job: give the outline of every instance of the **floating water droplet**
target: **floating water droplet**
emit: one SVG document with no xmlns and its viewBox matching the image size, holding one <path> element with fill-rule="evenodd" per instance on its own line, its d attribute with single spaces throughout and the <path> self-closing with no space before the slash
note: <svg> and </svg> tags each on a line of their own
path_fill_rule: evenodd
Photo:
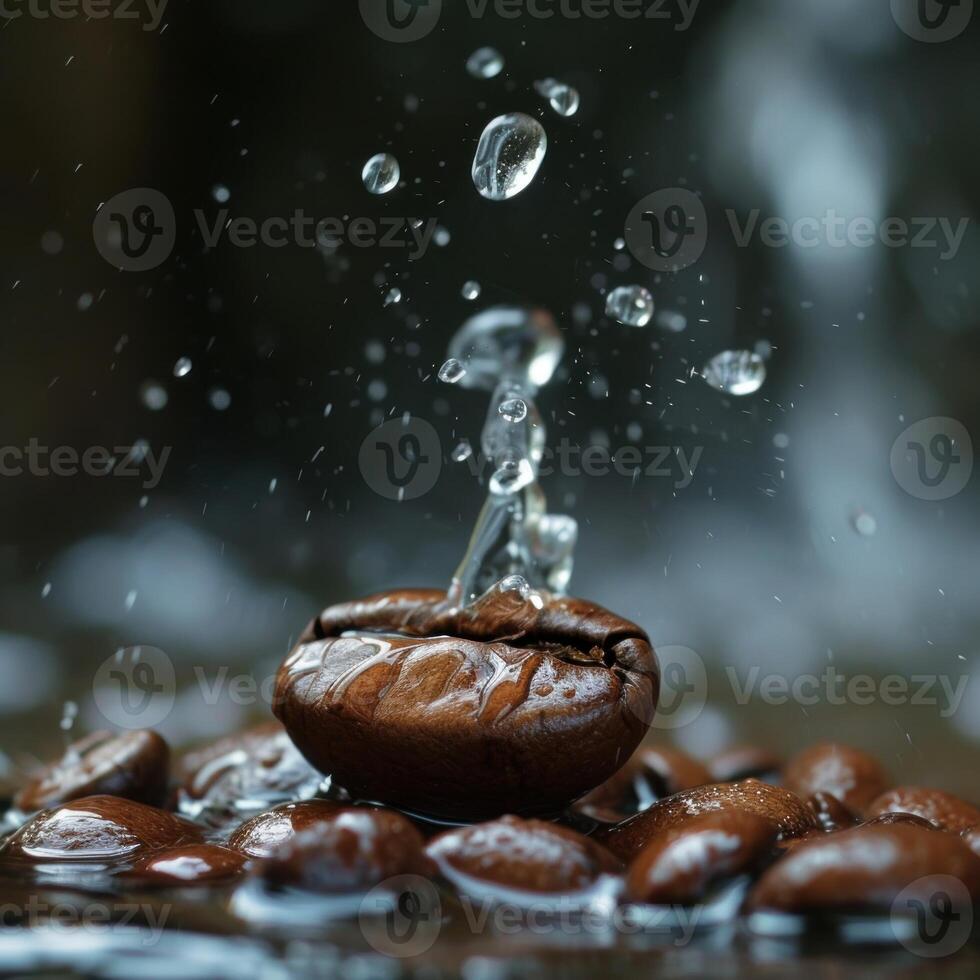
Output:
<svg viewBox="0 0 980 980">
<path fill-rule="evenodd" d="M 208 396 L 209 402 L 212 408 L 218 411 L 225 411 L 231 406 L 231 396 L 228 391 L 222 388 L 215 388 L 210 391 Z"/>
<path fill-rule="evenodd" d="M 527 188 L 537 175 L 547 150 L 547 136 L 544 129 L 538 121 L 523 113 L 512 113 L 497 117 L 488 124 L 480 139 L 472 165 L 472 179 L 477 190 L 484 198 L 494 201 L 503 201 L 512 198 Z"/>
<path fill-rule="evenodd" d="M 535 82 L 534 86 L 537 92 L 548 100 L 551 107 L 556 113 L 564 117 L 572 116 L 577 112 L 580 105 L 580 97 L 577 90 L 552 78 L 548 78 Z"/>
<path fill-rule="evenodd" d="M 480 297 L 482 290 L 480 283 L 474 280 L 469 280 L 462 286 L 462 297 L 468 301 L 474 301 Z"/>
<path fill-rule="evenodd" d="M 468 319 L 450 341 L 448 354 L 465 365 L 467 372 L 463 387 L 494 390 L 502 378 L 513 378 L 520 387 L 538 388 L 548 383 L 564 353 L 564 339 L 553 318 L 547 311 L 503 306 L 488 308 Z"/>
<path fill-rule="evenodd" d="M 52 583 L 47 582 L 42 589 L 42 598 L 47 598 L 51 594 L 52 588 Z"/>
<path fill-rule="evenodd" d="M 453 451 L 451 455 L 452 460 L 457 463 L 464 462 L 472 457 L 473 451 L 471 444 L 467 439 L 463 439 L 458 444 Z"/>
<path fill-rule="evenodd" d="M 455 384 L 461 381 L 467 375 L 467 370 L 461 362 L 455 358 L 449 358 L 442 366 L 438 373 L 438 377 L 441 382 L 449 384 Z"/>
<path fill-rule="evenodd" d="M 608 294 L 606 304 L 606 315 L 628 326 L 643 327 L 649 323 L 654 314 L 655 306 L 651 293 L 644 287 L 636 285 L 618 287 Z"/>
<path fill-rule="evenodd" d="M 703 378 L 711 386 L 734 396 L 745 396 L 755 393 L 762 387 L 767 375 L 765 362 L 756 353 L 744 350 L 722 352 L 711 359 L 702 371 Z"/>
<path fill-rule="evenodd" d="M 70 731 L 73 727 L 78 714 L 78 706 L 76 702 L 72 701 L 65 701 L 63 707 L 63 713 L 59 725 L 62 731 Z"/>
<path fill-rule="evenodd" d="M 386 153 L 378 153 L 367 161 L 362 171 L 362 180 L 366 189 L 372 194 L 381 195 L 388 193 L 396 187 L 400 179 L 400 167 L 398 161 L 393 155 Z"/>
<path fill-rule="evenodd" d="M 496 49 L 487 46 L 479 48 L 468 59 L 466 65 L 467 70 L 471 76 L 484 80 L 493 78 L 500 74 L 504 67 L 504 58 Z"/>
<path fill-rule="evenodd" d="M 140 396 L 142 401 L 145 406 L 152 411 L 159 411 L 166 407 L 169 397 L 166 389 L 156 382 L 152 381 L 147 381 L 141 386 Z"/>
<path fill-rule="evenodd" d="M 191 373 L 193 366 L 191 359 L 187 357 L 180 357 L 174 365 L 173 372 L 175 378 L 183 378 L 187 376 Z"/>
<path fill-rule="evenodd" d="M 670 332 L 676 333 L 683 332 L 687 327 L 687 318 L 679 312 L 670 310 L 662 310 L 657 314 L 656 321 L 657 326 Z"/>
<path fill-rule="evenodd" d="M 877 521 L 873 515 L 865 511 L 860 511 L 853 516 L 852 522 L 855 529 L 861 536 L 868 537 L 874 536 L 877 530 Z"/>
<path fill-rule="evenodd" d="M 442 247 L 448 246 L 451 240 L 451 234 L 449 230 L 441 226 L 436 229 L 434 236 L 434 241 L 437 246 Z"/>
<path fill-rule="evenodd" d="M 392 287 L 384 297 L 383 304 L 385 308 L 400 303 L 402 299 L 402 291 L 397 287 Z"/>
<path fill-rule="evenodd" d="M 507 421 L 515 424 L 523 421 L 527 418 L 528 410 L 526 402 L 520 398 L 509 398 L 501 403 L 498 410 L 501 417 Z"/>
<path fill-rule="evenodd" d="M 214 200 L 218 203 L 222 204 L 227 203 L 230 199 L 231 194 L 229 188 L 225 185 L 218 183 L 212 189 L 212 195 Z"/>
</svg>

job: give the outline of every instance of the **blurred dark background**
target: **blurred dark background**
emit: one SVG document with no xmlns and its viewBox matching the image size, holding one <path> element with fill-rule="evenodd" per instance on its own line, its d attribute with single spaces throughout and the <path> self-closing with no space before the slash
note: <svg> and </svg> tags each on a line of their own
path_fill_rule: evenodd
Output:
<svg viewBox="0 0 980 980">
<path fill-rule="evenodd" d="M 885 0 L 704 1 L 687 30 L 657 19 L 473 16 L 465 0 L 445 0 L 437 28 L 415 43 L 392 43 L 369 31 L 354 1 L 171 0 L 156 31 L 135 21 L 17 17 L 0 28 L 2 199 L 0 373 L 3 446 L 172 447 L 162 480 L 24 475 L 0 478 L 0 742 L 8 775 L 57 750 L 67 735 L 105 724 L 91 697 L 97 668 L 119 648 L 153 645 L 175 663 L 179 696 L 161 727 L 178 744 L 235 729 L 268 707 L 201 698 L 200 673 L 269 676 L 318 606 L 396 585 L 445 585 L 462 553 L 486 488 L 447 456 L 462 436 L 476 442 L 487 398 L 436 382 L 451 334 L 477 309 L 499 303 L 539 304 L 555 314 L 569 346 L 560 374 L 539 396 L 552 444 L 702 448 L 693 482 L 679 489 L 674 477 L 554 476 L 545 481 L 552 508 L 575 515 L 582 530 L 572 590 L 642 622 L 658 645 L 691 647 L 706 662 L 708 704 L 690 724 L 664 734 L 701 755 L 745 739 L 788 750 L 818 738 L 839 737 L 877 751 L 903 781 L 926 781 L 970 794 L 980 756 L 977 479 L 946 501 L 919 500 L 899 486 L 888 463 L 895 439 L 920 418 L 947 417 L 980 432 L 977 170 L 980 163 L 978 23 L 945 44 L 920 43 L 899 29 Z M 232 216 L 419 217 L 447 231 L 415 261 L 395 249 L 204 246 L 193 212 L 213 221 L 223 206 Z M 770 216 L 928 217 L 970 222 L 955 256 L 936 248 L 737 247 L 726 210 Z M 844 673 L 967 678 L 955 712 L 933 705 L 736 704 L 727 672 L 819 673 L 831 662 Z M 691 189 L 705 201 L 711 234 L 702 260 L 679 274 L 658 276 L 614 246 L 636 201 L 667 186 Z M 358 449 L 375 425 L 408 412 L 435 425 L 448 461 L 435 488 L 419 500 L 392 503 L 370 490 L 358 468 Z M 127 188 L 159 189 L 177 214 L 177 245 L 164 265 L 144 274 L 114 270 L 94 247 L 92 222 L 101 204 Z M 536 115 L 549 133 L 548 157 L 533 186 L 506 204 L 480 199 L 469 176 L 476 140 L 491 117 L 514 110 Z M 714 354 L 770 347 L 767 382 L 755 396 L 730 398 L 691 375 Z M 659 308 L 685 317 L 684 331 L 626 327 L 604 317 L 604 291 L 634 282 L 650 288 Z M 403 185 L 384 198 L 368 195 L 359 177 L 365 160 L 385 150 L 400 159 Z M 532 88 L 547 75 L 576 86 L 583 100 L 577 115 L 561 119 Z M 483 44 L 498 48 L 507 66 L 494 80 L 468 75 L 466 59 Z M 483 286 L 475 304 L 460 294 L 469 279 Z M 194 366 L 175 378 L 180 357 Z"/>
</svg>

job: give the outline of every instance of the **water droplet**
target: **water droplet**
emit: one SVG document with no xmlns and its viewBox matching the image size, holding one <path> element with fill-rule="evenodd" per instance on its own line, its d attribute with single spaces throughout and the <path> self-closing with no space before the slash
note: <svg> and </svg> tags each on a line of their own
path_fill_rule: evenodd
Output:
<svg viewBox="0 0 980 980">
<path fill-rule="evenodd" d="M 462 380 L 466 375 L 467 371 L 463 364 L 456 358 L 449 358 L 442 366 L 438 373 L 438 377 L 441 382 L 449 384 L 455 384 Z"/>
<path fill-rule="evenodd" d="M 214 200 L 218 203 L 222 204 L 227 203 L 230 199 L 231 194 L 229 188 L 225 185 L 218 183 L 212 189 L 212 195 Z"/>
<path fill-rule="evenodd" d="M 498 584 L 498 590 L 501 592 L 516 592 L 524 599 L 530 594 L 531 588 L 527 580 L 522 576 L 518 574 L 505 576 Z"/>
<path fill-rule="evenodd" d="M 763 384 L 767 374 L 765 362 L 756 353 L 744 350 L 722 352 L 710 360 L 703 370 L 702 375 L 705 381 L 711 386 L 732 395 L 745 396 L 757 392 Z"/>
<path fill-rule="evenodd" d="M 532 484 L 535 480 L 535 472 L 527 458 L 517 460 L 505 460 L 490 477 L 489 488 L 491 493 L 500 496 L 513 496 Z"/>
<path fill-rule="evenodd" d="M 42 598 L 47 598 L 51 594 L 52 588 L 52 583 L 46 582 L 42 589 Z"/>
<path fill-rule="evenodd" d="M 576 113 L 580 105 L 580 97 L 577 90 L 551 77 L 534 83 L 534 87 L 539 94 L 548 99 L 550 106 L 559 116 L 570 117 Z"/>
<path fill-rule="evenodd" d="M 501 306 L 484 310 L 468 319 L 450 341 L 448 354 L 465 365 L 467 372 L 463 387 L 494 390 L 503 377 L 513 378 L 519 386 L 538 388 L 548 383 L 563 355 L 565 346 L 563 337 L 552 316 L 546 310 Z"/>
<path fill-rule="evenodd" d="M 231 406 L 231 396 L 228 391 L 222 388 L 215 388 L 210 391 L 208 396 L 209 402 L 212 408 L 218 411 L 225 411 Z"/>
<path fill-rule="evenodd" d="M 72 701 L 65 701 L 63 707 L 63 713 L 59 725 L 62 731 L 70 731 L 73 727 L 78 714 L 78 706 L 76 702 Z"/>
<path fill-rule="evenodd" d="M 152 381 L 147 381 L 141 386 L 140 397 L 144 405 L 152 411 L 159 411 L 166 407 L 169 397 L 166 389 L 156 382 Z"/>
<path fill-rule="evenodd" d="M 467 439 L 462 439 L 452 452 L 451 457 L 453 461 L 459 463 L 464 462 L 472 457 L 473 451 L 471 444 Z"/>
<path fill-rule="evenodd" d="M 628 326 L 643 327 L 649 323 L 654 314 L 655 306 L 651 293 L 644 287 L 637 285 L 619 287 L 609 293 L 606 303 L 606 315 Z"/>
<path fill-rule="evenodd" d="M 451 240 L 451 234 L 449 230 L 441 226 L 436 229 L 434 236 L 434 241 L 437 246 L 442 247 L 448 246 Z"/>
<path fill-rule="evenodd" d="M 362 179 L 365 187 L 371 194 L 380 195 L 388 193 L 396 187 L 400 179 L 400 167 L 398 161 L 393 155 L 386 153 L 379 153 L 369 159 L 362 170 Z"/>
<path fill-rule="evenodd" d="M 509 398 L 501 403 L 498 410 L 501 417 L 508 421 L 516 424 L 521 422 L 527 417 L 528 409 L 526 402 L 520 398 Z"/>
<path fill-rule="evenodd" d="M 388 307 L 400 303 L 402 299 L 402 291 L 397 287 L 393 287 L 388 292 L 384 298 L 383 303 L 384 307 Z"/>
<path fill-rule="evenodd" d="M 175 378 L 183 378 L 189 375 L 193 367 L 191 359 L 187 357 L 180 357 L 174 365 L 173 372 Z"/>
<path fill-rule="evenodd" d="M 497 50 L 491 47 L 481 47 L 472 54 L 467 61 L 466 66 L 467 70 L 471 76 L 484 80 L 493 78 L 500 74 L 504 67 L 504 58 Z"/>
<path fill-rule="evenodd" d="M 469 280 L 462 286 L 462 295 L 465 300 L 470 301 L 474 301 L 480 297 L 482 290 L 480 283 L 474 280 Z"/>
<path fill-rule="evenodd" d="M 877 529 L 877 521 L 873 515 L 865 511 L 860 511 L 853 516 L 852 522 L 855 529 L 861 536 L 870 537 L 876 533 Z"/>
<path fill-rule="evenodd" d="M 477 190 L 484 198 L 494 201 L 503 201 L 512 198 L 527 188 L 537 175 L 547 150 L 547 136 L 544 129 L 538 121 L 523 113 L 512 113 L 497 117 L 488 124 L 480 139 L 472 165 L 472 179 Z"/>
<path fill-rule="evenodd" d="M 669 332 L 678 333 L 683 332 L 687 327 L 687 318 L 680 312 L 669 310 L 662 310 L 657 314 L 656 321 L 657 326 Z"/>
</svg>

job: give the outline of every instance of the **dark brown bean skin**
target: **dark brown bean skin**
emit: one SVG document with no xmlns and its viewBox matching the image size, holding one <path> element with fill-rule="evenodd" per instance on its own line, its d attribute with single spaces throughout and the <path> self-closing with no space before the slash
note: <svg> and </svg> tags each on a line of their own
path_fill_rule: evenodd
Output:
<svg viewBox="0 0 980 980">
<path fill-rule="evenodd" d="M 197 844 L 151 853 L 139 861 L 127 872 L 127 876 L 138 879 L 138 886 L 180 887 L 211 883 L 233 877 L 242 871 L 247 860 L 241 853 L 214 844 Z"/>
<path fill-rule="evenodd" d="M 541 894 L 572 893 L 588 888 L 600 875 L 619 872 L 622 866 L 607 850 L 592 840 L 564 827 L 543 821 L 506 816 L 497 820 L 446 831 L 429 842 L 426 850 L 442 875 L 460 891 L 482 895 L 497 888 Z"/>
<path fill-rule="evenodd" d="M 322 821 L 328 820 L 343 809 L 342 805 L 327 800 L 310 800 L 294 803 L 284 804 L 259 814 L 242 823 L 229 837 L 228 846 L 251 857 L 270 857 L 283 845 L 298 833 Z"/>
<path fill-rule="evenodd" d="M 925 900 L 936 886 L 929 883 L 929 876 L 950 875 L 962 881 L 975 901 L 980 897 L 980 860 L 959 837 L 902 823 L 863 826 L 838 833 L 822 835 L 801 843 L 765 872 L 749 895 L 749 906 L 754 909 L 769 909 L 787 912 L 889 910 L 894 899 L 906 888 L 922 878 Z"/>
<path fill-rule="evenodd" d="M 713 757 L 707 764 L 713 782 L 719 783 L 740 781 L 752 778 L 768 781 L 770 777 L 779 773 L 782 767 L 782 760 L 769 750 L 758 746 L 736 746 Z"/>
<path fill-rule="evenodd" d="M 723 810 L 703 813 L 653 837 L 630 866 L 627 876 L 627 896 L 632 902 L 671 905 L 691 904 L 703 900 L 711 885 L 721 880 L 751 870 L 770 853 L 778 835 L 777 827 L 766 818 L 742 810 Z"/>
<path fill-rule="evenodd" d="M 21 789 L 14 801 L 15 806 L 26 814 L 72 800 L 95 795 L 110 795 L 154 806 L 163 805 L 167 794 L 170 752 L 166 741 L 153 730 L 139 730 L 115 735 L 106 731 L 95 732 L 74 743 L 60 760 L 46 767 Z"/>
<path fill-rule="evenodd" d="M 874 799 L 883 793 L 891 784 L 890 777 L 875 757 L 851 746 L 835 743 L 824 743 L 809 747 L 791 758 L 783 770 L 783 786 L 805 798 L 820 792 L 832 794 L 853 812 L 862 813 Z"/>
<path fill-rule="evenodd" d="M 292 887 L 322 894 L 336 894 L 366 891 L 392 877 L 411 874 L 431 877 L 435 870 L 424 852 L 424 840 L 413 824 L 402 815 L 388 810 L 364 808 L 346 808 L 311 825 L 291 837 L 270 857 L 260 863 L 255 872 L 270 886 Z"/>
<path fill-rule="evenodd" d="M 869 826 L 903 824 L 914 826 L 933 831 L 939 831 L 938 827 L 929 821 L 914 814 L 901 812 L 887 812 L 862 822 L 861 826 Z"/>
<path fill-rule="evenodd" d="M 470 607 L 456 608 L 437 590 L 413 590 L 388 593 L 328 609 L 316 619 L 278 673 L 274 711 L 306 758 L 356 798 L 390 805 L 424 815 L 464 820 L 486 819 L 506 812 L 552 815 L 612 775 L 643 738 L 652 719 L 659 687 L 659 667 L 647 636 L 638 626 L 586 601 L 546 596 L 540 609 L 516 593 L 495 591 Z"/>
<path fill-rule="evenodd" d="M 680 750 L 669 747 L 643 747 L 637 751 L 625 766 L 604 783 L 577 802 L 576 809 L 602 822 L 618 822 L 637 811 L 639 799 L 661 798 L 711 782 L 711 775 L 703 764 Z"/>
<path fill-rule="evenodd" d="M 95 861 L 129 859 L 148 851 L 201 842 L 201 832 L 198 827 L 170 813 L 146 805 L 115 797 L 100 795 L 77 800 L 40 812 L 7 841 L 0 854 L 39 862 L 75 860 Z"/>
<path fill-rule="evenodd" d="M 835 796 L 826 792 L 817 792 L 807 799 L 807 805 L 813 812 L 821 829 L 827 832 L 833 832 L 848 829 L 856 825 L 859 821 L 852 811 L 847 807 Z"/>
<path fill-rule="evenodd" d="M 938 828 L 959 834 L 980 823 L 980 809 L 954 795 L 937 789 L 903 786 L 889 791 L 876 798 L 867 809 L 867 816 L 872 817 L 891 812 L 900 812 L 913 814 L 927 820 Z"/>
<path fill-rule="evenodd" d="M 682 824 L 692 817 L 708 812 L 731 810 L 744 810 L 770 820 L 782 838 L 795 838 L 817 829 L 816 817 L 803 801 L 789 791 L 752 779 L 736 783 L 711 784 L 668 797 L 626 821 L 613 827 L 599 829 L 594 836 L 623 861 L 632 861 L 655 836 Z"/>
</svg>

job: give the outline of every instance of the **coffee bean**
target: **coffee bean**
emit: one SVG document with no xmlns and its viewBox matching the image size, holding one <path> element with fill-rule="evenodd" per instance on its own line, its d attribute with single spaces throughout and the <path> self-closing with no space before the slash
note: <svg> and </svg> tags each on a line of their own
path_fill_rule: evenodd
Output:
<svg viewBox="0 0 980 980">
<path fill-rule="evenodd" d="M 887 812 L 862 822 L 861 826 L 905 824 L 919 827 L 925 829 L 939 832 L 939 828 L 929 821 L 914 814 L 901 812 Z"/>
<path fill-rule="evenodd" d="M 16 808 L 28 813 L 87 796 L 111 795 L 155 806 L 163 805 L 166 797 L 169 774 L 169 747 L 162 737 L 149 729 L 115 735 L 106 731 L 95 732 L 72 744 L 61 759 L 42 770 L 18 793 L 14 801 Z"/>
<path fill-rule="evenodd" d="M 618 873 L 622 866 L 607 850 L 592 840 L 562 826 L 538 820 L 506 816 L 494 821 L 450 830 L 434 838 L 425 849 L 443 875 L 459 892 L 480 899 L 494 895 L 503 896 L 512 891 L 539 894 L 571 893 L 585 891 L 603 875 Z"/>
<path fill-rule="evenodd" d="M 202 815 L 218 822 L 237 813 L 245 803 L 255 803 L 257 809 L 311 795 L 317 790 L 323 779 L 305 760 L 280 724 L 271 722 L 216 742 L 187 754 L 178 765 L 182 784 L 178 792 L 178 808 L 188 816 Z"/>
<path fill-rule="evenodd" d="M 954 795 L 937 789 L 903 786 L 889 791 L 876 798 L 870 805 L 867 811 L 869 817 L 892 812 L 910 813 L 922 817 L 940 829 L 960 833 L 980 823 L 980 809 Z"/>
<path fill-rule="evenodd" d="M 251 857 L 269 857 L 280 847 L 298 833 L 337 814 L 343 807 L 339 804 L 324 800 L 311 800 L 282 805 L 259 814 L 241 824 L 229 837 L 228 846 Z"/>
<path fill-rule="evenodd" d="M 756 746 L 736 746 L 717 755 L 707 762 L 713 782 L 719 783 L 741 781 L 751 777 L 769 782 L 776 782 L 782 765 L 781 759 L 769 750 Z"/>
<path fill-rule="evenodd" d="M 638 750 L 624 767 L 603 784 L 589 793 L 576 804 L 577 810 L 601 822 L 618 822 L 646 807 L 656 800 L 712 781 L 706 767 L 687 754 L 671 747 L 646 747 Z"/>
<path fill-rule="evenodd" d="M 872 755 L 844 744 L 826 743 L 813 746 L 795 755 L 786 765 L 783 771 L 783 786 L 801 796 L 807 797 L 819 792 L 826 792 L 834 796 L 852 811 L 860 813 L 892 783 L 882 765 Z"/>
<path fill-rule="evenodd" d="M 610 777 L 642 739 L 652 718 L 659 685 L 657 661 L 646 636 L 636 625 L 582 600 L 544 596 L 540 608 L 516 592 L 497 591 L 471 606 L 457 609 L 436 591 L 395 592 L 328 609 L 312 625 L 278 673 L 274 710 L 308 760 L 357 798 L 391 804 L 423 815 L 475 820 L 508 812 L 553 813 Z"/>
<path fill-rule="evenodd" d="M 857 817 L 835 796 L 823 791 L 812 794 L 807 800 L 807 805 L 813 812 L 821 829 L 827 832 L 833 832 L 850 828 L 858 823 Z"/>
<path fill-rule="evenodd" d="M 829 910 L 848 911 L 889 910 L 894 899 L 906 888 L 917 884 L 923 889 L 922 900 L 928 903 L 936 886 L 929 876 L 948 875 L 960 880 L 976 901 L 980 896 L 980 860 L 959 837 L 902 823 L 867 825 L 838 833 L 823 835 L 800 844 L 765 872 L 750 894 L 749 905 L 755 909 L 771 909 L 795 913 Z"/>
<path fill-rule="evenodd" d="M 20 857 L 39 862 L 72 860 L 99 861 L 132 858 L 145 851 L 173 847 L 181 844 L 201 842 L 201 831 L 195 825 L 163 810 L 113 796 L 99 795 L 76 800 L 41 812 L 26 824 L 3 845 L 3 856 Z"/>
<path fill-rule="evenodd" d="M 633 902 L 670 905 L 690 904 L 704 900 L 710 886 L 719 881 L 751 870 L 770 853 L 778 833 L 776 825 L 770 820 L 744 810 L 728 809 L 702 813 L 652 837 L 630 866 L 627 876 L 627 896 Z"/>
<path fill-rule="evenodd" d="M 796 795 L 786 790 L 752 779 L 736 783 L 712 784 L 680 793 L 660 801 L 644 811 L 616 826 L 598 830 L 594 837 L 624 861 L 632 861 L 656 835 L 680 825 L 692 817 L 709 811 L 744 810 L 767 819 L 784 839 L 798 837 L 818 828 L 815 815 Z"/>
<path fill-rule="evenodd" d="M 214 844 L 197 844 L 151 853 L 136 863 L 127 874 L 137 879 L 139 887 L 154 885 L 174 887 L 209 883 L 233 877 L 244 868 L 247 859 L 240 853 Z"/>
<path fill-rule="evenodd" d="M 423 836 L 405 817 L 392 811 L 363 808 L 347 808 L 325 817 L 297 832 L 257 867 L 256 872 L 268 885 L 293 887 L 317 893 L 332 894 L 366 891 L 392 877 L 409 874 L 431 876 L 434 869 L 425 854 Z"/>
</svg>

